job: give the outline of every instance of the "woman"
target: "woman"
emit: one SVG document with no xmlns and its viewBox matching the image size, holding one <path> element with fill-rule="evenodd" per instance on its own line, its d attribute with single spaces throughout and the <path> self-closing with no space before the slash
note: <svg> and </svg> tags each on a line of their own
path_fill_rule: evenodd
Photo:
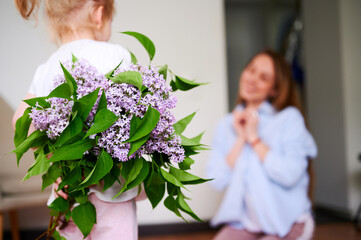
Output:
<svg viewBox="0 0 361 240">
<path fill-rule="evenodd" d="M 311 214 L 311 203 L 307 193 L 309 182 L 307 170 L 309 158 L 314 158 L 317 153 L 317 147 L 305 124 L 300 103 L 290 70 L 283 57 L 271 50 L 265 50 L 253 57 L 240 76 L 238 104 L 234 111 L 226 116 L 219 124 L 214 140 L 211 157 L 208 168 L 208 176 L 214 178 L 212 184 L 218 190 L 226 189 L 222 203 L 216 215 L 211 221 L 211 225 L 226 224 L 215 237 L 215 240 L 228 239 L 311 239 L 314 223 Z"/>
</svg>

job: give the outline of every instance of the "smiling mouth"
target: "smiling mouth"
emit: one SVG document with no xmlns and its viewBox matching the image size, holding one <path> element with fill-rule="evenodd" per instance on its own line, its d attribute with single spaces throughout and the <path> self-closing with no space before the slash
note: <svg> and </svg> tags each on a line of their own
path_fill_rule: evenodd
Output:
<svg viewBox="0 0 361 240">
<path fill-rule="evenodd" d="M 258 90 L 256 88 L 252 88 L 246 87 L 245 90 L 247 93 L 256 93 Z"/>
</svg>

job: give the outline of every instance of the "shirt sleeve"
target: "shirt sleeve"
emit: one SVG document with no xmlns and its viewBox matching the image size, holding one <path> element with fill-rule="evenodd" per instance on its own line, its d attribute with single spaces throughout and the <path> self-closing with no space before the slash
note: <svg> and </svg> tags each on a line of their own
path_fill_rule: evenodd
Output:
<svg viewBox="0 0 361 240">
<path fill-rule="evenodd" d="M 227 123 L 225 118 L 223 121 L 218 124 L 213 140 L 212 145 L 212 150 L 210 154 L 210 159 L 208 163 L 207 170 L 207 177 L 213 179 L 210 183 L 215 189 L 220 191 L 226 187 L 230 181 L 232 173 L 232 169 L 228 165 L 226 161 L 226 157 L 228 153 L 227 146 L 226 147 L 227 141 L 227 127 Z"/>
<path fill-rule="evenodd" d="M 308 158 L 314 158 L 317 154 L 317 148 L 313 138 L 305 126 L 304 120 L 300 112 L 293 108 L 288 110 L 283 130 L 283 135 L 281 138 L 280 146 L 276 148 L 271 148 L 267 154 L 264 161 L 264 168 L 268 176 L 275 182 L 285 187 L 291 187 L 298 183 L 298 182 L 305 173 L 308 165 Z"/>
</svg>

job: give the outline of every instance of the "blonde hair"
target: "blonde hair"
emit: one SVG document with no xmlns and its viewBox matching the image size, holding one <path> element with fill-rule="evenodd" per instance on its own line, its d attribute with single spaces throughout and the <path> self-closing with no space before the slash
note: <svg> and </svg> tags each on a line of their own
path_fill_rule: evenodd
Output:
<svg viewBox="0 0 361 240">
<path fill-rule="evenodd" d="M 44 0 L 45 8 L 45 14 L 48 21 L 48 26 L 51 38 L 57 42 L 64 36 L 72 33 L 74 29 L 73 30 L 70 23 L 74 23 L 78 29 L 87 29 L 94 30 L 96 27 L 92 20 L 91 16 L 92 10 L 102 6 L 104 7 L 103 14 L 103 20 L 107 20 L 112 19 L 115 11 L 114 4 L 114 0 Z M 33 17 L 37 18 L 37 13 L 42 0 L 15 0 L 15 4 L 22 17 L 27 20 Z"/>
</svg>

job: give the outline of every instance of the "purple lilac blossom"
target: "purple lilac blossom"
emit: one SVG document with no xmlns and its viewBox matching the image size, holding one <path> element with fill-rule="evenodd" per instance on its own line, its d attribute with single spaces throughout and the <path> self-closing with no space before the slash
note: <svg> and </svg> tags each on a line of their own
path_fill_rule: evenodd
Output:
<svg viewBox="0 0 361 240">
<path fill-rule="evenodd" d="M 143 85 L 148 88 L 149 93 L 142 97 L 139 101 L 140 105 L 135 105 L 134 112 L 131 112 L 138 116 L 143 117 L 147 109 L 147 106 L 151 106 L 159 111 L 161 115 L 158 123 L 151 133 L 150 137 L 144 145 L 134 154 L 130 158 L 144 154 L 150 154 L 154 152 L 164 153 L 169 156 L 170 160 L 174 162 L 180 162 L 184 160 L 185 154 L 183 147 L 181 145 L 181 141 L 179 137 L 175 135 L 173 125 L 176 121 L 174 115 L 169 110 L 175 107 L 177 99 L 170 94 L 171 90 L 170 86 L 166 84 L 164 77 L 158 73 L 158 69 L 152 65 L 148 68 L 138 65 L 129 65 L 131 66 L 118 68 L 114 73 L 115 75 L 121 72 L 128 71 L 137 71 L 142 75 Z M 126 126 L 130 129 L 130 124 Z M 138 95 L 140 95 L 139 89 L 138 91 Z M 127 133 L 129 134 L 129 129 Z"/>
<path fill-rule="evenodd" d="M 76 81 L 77 85 L 77 89 L 78 99 L 94 91 L 99 87 L 102 89 L 107 90 L 112 82 L 109 80 L 85 59 L 80 59 L 74 63 L 71 61 L 64 62 L 64 66 L 70 73 Z M 95 115 L 98 104 L 102 91 L 99 91 L 99 96 L 87 119 L 87 125 L 91 126 Z M 54 88 L 65 82 L 65 78 L 63 74 L 62 74 L 55 77 L 54 82 Z"/>
<path fill-rule="evenodd" d="M 32 119 L 35 129 L 42 131 L 46 131 L 47 135 L 50 139 L 54 139 L 59 136 L 68 125 L 73 105 L 73 101 L 70 101 L 66 99 L 58 98 L 50 98 L 45 100 L 50 103 L 50 108 L 45 108 L 45 109 L 38 105 L 32 108 L 31 113 L 29 114 Z"/>
<path fill-rule="evenodd" d="M 110 127 L 99 134 L 98 146 L 93 149 L 93 153 L 99 153 L 101 148 L 105 149 L 112 157 L 124 161 L 146 154 L 150 155 L 155 152 L 162 153 L 168 155 L 169 159 L 174 162 L 180 162 L 184 160 L 185 154 L 180 137 L 175 134 L 173 125 L 176 121 L 174 115 L 169 111 L 176 106 L 177 99 L 170 94 L 171 90 L 170 86 L 166 84 L 164 77 L 158 73 L 158 69 L 155 66 L 145 67 L 139 65 L 121 66 L 115 70 L 114 75 L 126 71 L 137 71 L 142 75 L 143 83 L 148 89 L 148 93 L 142 96 L 138 88 L 132 85 L 124 83 L 120 84 L 116 84 L 109 80 L 85 60 L 79 60 L 73 64 L 70 60 L 64 64 L 76 81 L 78 86 L 77 93 L 79 98 L 86 95 L 100 87 L 104 91 L 106 96 L 108 109 L 120 118 Z M 47 130 L 49 138 L 57 138 L 69 123 L 69 119 L 73 102 L 71 101 L 63 106 L 59 106 L 61 101 L 68 101 L 64 99 L 54 100 L 49 99 L 54 106 L 49 109 L 33 109 L 31 115 L 36 128 L 42 130 Z M 133 115 L 142 118 L 147 110 L 148 106 L 157 109 L 160 113 L 160 119 L 156 126 L 152 131 L 149 138 L 144 145 L 137 150 L 134 154 L 128 157 L 130 147 L 130 143 L 122 143 L 129 138 L 130 128 L 130 121 Z M 97 101 L 86 122 L 88 126 L 92 125 L 99 99 Z M 64 75 L 58 75 L 54 81 L 54 88 L 66 81 Z"/>
</svg>

